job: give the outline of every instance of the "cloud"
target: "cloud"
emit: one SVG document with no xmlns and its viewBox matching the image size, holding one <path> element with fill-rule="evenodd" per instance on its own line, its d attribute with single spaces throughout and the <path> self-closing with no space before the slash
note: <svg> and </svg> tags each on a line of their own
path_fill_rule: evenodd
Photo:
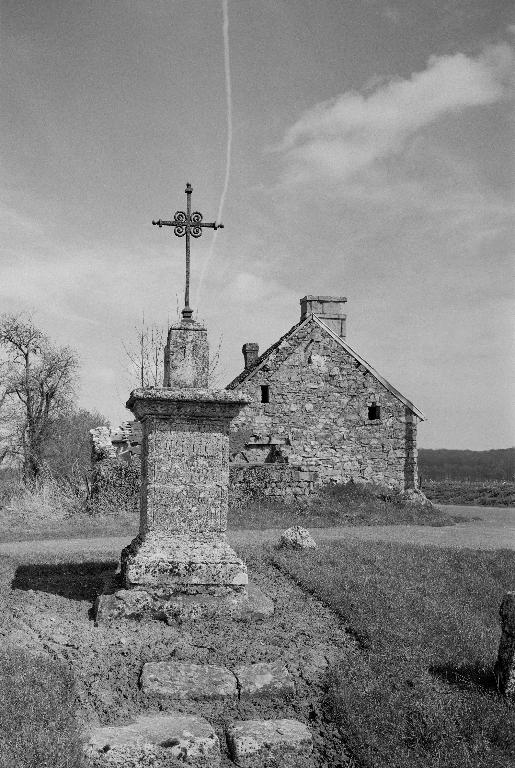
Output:
<svg viewBox="0 0 515 768">
<path fill-rule="evenodd" d="M 473 58 L 460 53 L 448 56 L 431 57 L 425 70 L 415 73 L 408 79 L 398 79 L 377 85 L 370 93 L 347 92 L 331 100 L 320 103 L 302 115 L 296 123 L 289 128 L 280 147 L 286 162 L 286 181 L 293 182 L 311 179 L 315 176 L 326 176 L 347 179 L 371 167 L 377 162 L 401 151 L 407 140 L 421 129 L 443 117 L 471 107 L 492 104 L 505 98 L 513 60 L 513 51 L 506 43 L 485 48 L 480 56 Z"/>
</svg>

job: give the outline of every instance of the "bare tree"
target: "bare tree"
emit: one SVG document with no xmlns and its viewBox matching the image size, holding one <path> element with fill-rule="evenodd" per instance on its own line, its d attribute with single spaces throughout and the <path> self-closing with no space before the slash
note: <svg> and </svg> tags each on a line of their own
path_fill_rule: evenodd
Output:
<svg viewBox="0 0 515 768">
<path fill-rule="evenodd" d="M 129 344 L 121 343 L 128 362 L 129 375 L 133 381 L 138 381 L 138 385 L 142 387 L 162 387 L 164 375 L 164 350 L 167 342 L 168 330 L 157 324 L 147 324 L 143 315 L 140 327 L 134 326 L 134 340 Z M 218 371 L 223 338 L 220 336 L 216 349 L 210 357 L 208 375 L 211 386 L 219 383 Z M 177 318 L 177 323 L 181 322 Z"/>
<path fill-rule="evenodd" d="M 167 331 L 156 324 L 147 324 L 143 315 L 140 327 L 134 327 L 135 340 L 129 345 L 123 344 L 123 348 L 129 363 L 129 373 L 133 382 L 137 379 L 139 387 L 161 387 L 163 383 L 164 363 L 164 350 L 167 338 Z"/>
<path fill-rule="evenodd" d="M 44 443 L 50 433 L 53 420 L 70 409 L 78 364 L 76 354 L 69 347 L 58 347 L 52 344 L 49 338 L 35 326 L 31 318 L 26 316 L 5 314 L 0 316 L 0 348 L 3 354 L 1 363 L 2 385 L 0 392 L 0 404 L 3 408 L 4 435 L 8 435 L 8 450 L 21 456 L 24 481 L 29 482 L 36 480 L 42 469 Z"/>
</svg>

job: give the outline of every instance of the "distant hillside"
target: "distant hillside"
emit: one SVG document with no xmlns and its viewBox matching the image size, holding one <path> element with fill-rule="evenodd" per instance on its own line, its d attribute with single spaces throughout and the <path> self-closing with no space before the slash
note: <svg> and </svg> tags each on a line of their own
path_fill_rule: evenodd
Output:
<svg viewBox="0 0 515 768">
<path fill-rule="evenodd" d="M 481 481 L 486 480 L 511 481 L 515 480 L 515 448 L 482 451 L 435 449 L 419 449 L 419 473 L 425 479 L 439 480 L 446 479 Z"/>
</svg>

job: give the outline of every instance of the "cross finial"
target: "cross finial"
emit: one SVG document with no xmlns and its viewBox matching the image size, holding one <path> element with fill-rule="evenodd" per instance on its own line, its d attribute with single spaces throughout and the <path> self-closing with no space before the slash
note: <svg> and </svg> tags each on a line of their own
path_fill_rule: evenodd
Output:
<svg viewBox="0 0 515 768">
<path fill-rule="evenodd" d="M 193 312 L 189 305 L 190 267 L 190 236 L 198 239 L 202 234 L 202 228 L 206 227 L 215 229 L 224 228 L 223 224 L 214 222 L 210 223 L 204 222 L 202 214 L 196 211 L 191 213 L 191 196 L 193 189 L 188 181 L 185 191 L 187 198 L 187 203 L 186 212 L 182 211 L 176 211 L 173 220 L 162 220 L 152 221 L 152 224 L 160 227 L 165 226 L 170 226 L 174 227 L 174 234 L 179 237 L 185 236 L 186 240 L 186 270 L 185 293 L 185 305 L 182 311 L 183 321 L 191 324 Z"/>
</svg>

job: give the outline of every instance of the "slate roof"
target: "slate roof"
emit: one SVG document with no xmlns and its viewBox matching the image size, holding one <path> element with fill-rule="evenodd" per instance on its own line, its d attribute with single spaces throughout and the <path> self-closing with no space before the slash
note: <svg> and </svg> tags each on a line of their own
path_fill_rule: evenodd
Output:
<svg viewBox="0 0 515 768">
<path fill-rule="evenodd" d="M 387 390 L 417 416 L 421 420 L 425 420 L 425 416 L 410 400 L 405 397 L 383 377 L 366 361 L 341 337 L 329 328 L 318 315 L 312 314 L 294 326 L 276 342 L 267 349 L 249 368 L 245 369 L 227 385 L 226 389 L 235 389 L 250 379 L 264 366 L 271 355 L 281 344 L 312 320 L 358 362 L 362 366 Z"/>
</svg>

